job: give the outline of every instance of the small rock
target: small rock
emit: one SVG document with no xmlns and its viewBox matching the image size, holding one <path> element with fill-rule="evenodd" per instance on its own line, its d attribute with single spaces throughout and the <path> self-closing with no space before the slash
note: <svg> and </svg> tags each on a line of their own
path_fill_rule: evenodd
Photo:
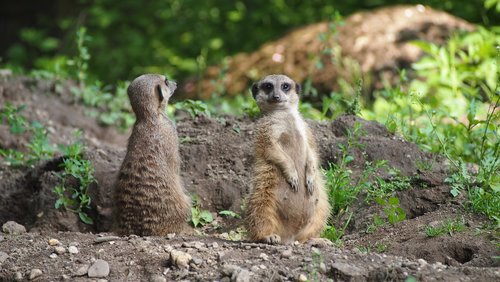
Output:
<svg viewBox="0 0 500 282">
<path fill-rule="evenodd" d="M 189 262 L 190 262 L 192 258 L 190 254 L 181 251 L 173 250 L 170 253 L 170 260 L 173 265 L 175 265 L 180 268 L 188 268 L 189 266 Z"/>
<path fill-rule="evenodd" d="M 9 221 L 2 225 L 2 231 L 7 234 L 18 235 L 20 235 L 26 233 L 26 228 L 22 225 L 19 224 L 14 221 Z"/>
<path fill-rule="evenodd" d="M 416 261 L 418 262 L 420 267 L 425 267 L 427 264 L 426 260 L 425 260 L 421 258 Z"/>
<path fill-rule="evenodd" d="M 0 241 L 1 243 L 4 239 L 4 236 L 0 235 Z"/>
<path fill-rule="evenodd" d="M 224 259 L 225 253 L 225 252 L 220 251 L 218 252 L 217 253 L 217 257 L 218 261 L 222 261 Z"/>
<path fill-rule="evenodd" d="M 59 255 L 63 254 L 67 251 L 66 250 L 64 247 L 60 246 L 56 246 L 54 249 L 55 253 L 57 253 Z"/>
<path fill-rule="evenodd" d="M 88 277 L 93 278 L 101 278 L 106 277 L 108 276 L 110 271 L 109 264 L 105 261 L 101 259 L 97 259 L 92 266 L 89 267 L 88 272 Z"/>
<path fill-rule="evenodd" d="M 168 233 L 170 234 L 166 234 L 168 235 L 166 236 L 168 240 L 174 239 L 176 235 L 175 233 Z"/>
<path fill-rule="evenodd" d="M 74 254 L 78 254 L 79 252 L 78 248 L 75 246 L 69 246 L 68 251 L 70 252 L 68 253 Z"/>
<path fill-rule="evenodd" d="M 39 269 L 32 269 L 29 276 L 29 280 L 32 280 L 42 275 L 44 273 Z"/>
<path fill-rule="evenodd" d="M 9 257 L 7 253 L 0 251 L 0 264 L 4 262 L 5 262 L 5 260 Z"/>
<path fill-rule="evenodd" d="M 108 280 L 104 279 L 98 279 L 97 282 L 108 282 Z"/>
<path fill-rule="evenodd" d="M 219 281 L 222 282 L 231 282 L 230 278 L 228 277 L 224 277 Z"/>
<path fill-rule="evenodd" d="M 303 260 L 305 262 L 312 262 L 312 258 L 310 257 L 304 257 Z"/>
<path fill-rule="evenodd" d="M 17 281 L 22 281 L 23 279 L 23 274 L 20 272 L 16 272 L 14 276 L 14 279 Z"/>
<path fill-rule="evenodd" d="M 212 244 L 212 248 L 218 248 L 219 246 L 217 242 L 213 242 Z"/>
<path fill-rule="evenodd" d="M 260 270 L 259 266 L 255 265 L 251 267 L 251 271 L 254 272 L 256 272 Z"/>
<path fill-rule="evenodd" d="M 198 250 L 199 250 L 205 247 L 205 244 L 201 242 L 195 242 L 194 244 L 194 248 Z"/>
<path fill-rule="evenodd" d="M 259 258 L 263 259 L 265 261 L 269 260 L 268 259 L 268 255 L 264 253 L 261 253 L 259 256 Z"/>
<path fill-rule="evenodd" d="M 240 267 L 235 265 L 229 264 L 225 265 L 224 265 L 221 270 L 223 275 L 226 276 L 232 276 L 232 275 L 235 271 L 239 271 L 240 269 Z"/>
<path fill-rule="evenodd" d="M 259 268 L 263 270 L 267 269 L 267 268 L 264 264 L 260 264 L 262 265 L 259 265 Z"/>
<path fill-rule="evenodd" d="M 50 238 L 48 242 L 50 246 L 56 246 L 61 245 L 60 241 L 57 239 L 52 238 L 51 240 Z"/>
<path fill-rule="evenodd" d="M 344 276 L 351 277 L 355 280 L 357 280 L 353 278 L 358 278 L 363 276 L 366 274 L 365 273 L 364 269 L 362 269 L 353 265 L 349 265 L 351 264 L 337 262 L 332 264 L 332 269 L 334 270 L 334 274 L 336 275 L 340 274 Z"/>
<path fill-rule="evenodd" d="M 58 258 L 57 257 L 59 256 L 55 253 L 53 253 L 48 256 L 52 259 Z"/>
<path fill-rule="evenodd" d="M 327 268 L 324 262 L 321 262 L 319 265 L 319 272 L 323 274 L 326 274 L 327 272 Z"/>
<path fill-rule="evenodd" d="M 300 274 L 297 279 L 297 281 L 304 282 L 308 281 L 307 280 L 307 276 L 303 274 Z"/>
<path fill-rule="evenodd" d="M 284 258 L 290 258 L 292 255 L 292 250 L 290 249 L 286 249 L 288 250 L 284 250 L 281 254 L 281 257 Z"/>
<path fill-rule="evenodd" d="M 197 258 L 193 258 L 192 260 L 195 265 L 201 265 L 203 261 L 202 259 L 195 257 Z"/>
<path fill-rule="evenodd" d="M 242 268 L 237 271 L 234 271 L 231 277 L 231 282 L 249 282 L 250 280 L 250 272 L 246 269 Z"/>
<path fill-rule="evenodd" d="M 70 280 L 71 277 L 68 275 L 64 274 L 61 276 L 62 280 Z"/>
<path fill-rule="evenodd" d="M 149 280 L 151 282 L 165 282 L 167 281 L 166 278 L 160 275 L 154 274 L 156 275 L 152 275 Z"/>
<path fill-rule="evenodd" d="M 72 273 L 76 276 L 82 276 L 86 275 L 90 266 L 91 265 L 85 264 L 80 267 L 75 271 Z"/>
</svg>

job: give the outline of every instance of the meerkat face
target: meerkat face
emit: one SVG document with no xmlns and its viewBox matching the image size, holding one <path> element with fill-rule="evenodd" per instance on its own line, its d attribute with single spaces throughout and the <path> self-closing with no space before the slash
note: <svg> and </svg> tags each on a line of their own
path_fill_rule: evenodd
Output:
<svg viewBox="0 0 500 282">
<path fill-rule="evenodd" d="M 135 78 L 129 86 L 127 91 L 131 104 L 132 108 L 138 119 L 152 115 L 163 114 L 166 105 L 169 99 L 173 94 L 177 86 L 175 82 L 168 80 L 164 75 L 150 74 L 145 74 Z"/>
<path fill-rule="evenodd" d="M 300 85 L 287 76 L 285 75 L 269 75 L 264 78 L 252 86 L 252 94 L 262 112 L 266 112 L 270 111 L 283 109 L 284 110 L 298 107 L 300 89 Z"/>
</svg>

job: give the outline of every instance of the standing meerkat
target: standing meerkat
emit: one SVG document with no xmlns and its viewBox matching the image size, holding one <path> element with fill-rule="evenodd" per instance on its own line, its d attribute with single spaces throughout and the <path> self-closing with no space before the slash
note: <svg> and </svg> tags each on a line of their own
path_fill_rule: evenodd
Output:
<svg viewBox="0 0 500 282">
<path fill-rule="evenodd" d="M 325 228 L 330 212 L 330 207 L 324 187 L 323 177 L 319 167 L 315 140 L 309 128 L 298 111 L 300 85 L 285 75 L 270 75 L 253 85 L 252 93 L 263 115 L 258 122 L 256 127 L 255 148 L 255 162 L 253 184 L 252 190 L 247 199 L 246 226 L 250 240 L 273 244 L 280 243 L 287 243 L 296 241 L 303 242 L 309 239 L 319 237 L 321 232 Z"/>
<path fill-rule="evenodd" d="M 132 108 L 136 116 L 136 120 L 130 137 L 128 141 L 127 152 L 119 172 L 118 178 L 115 188 L 115 214 L 117 221 L 117 233 L 122 234 L 133 234 L 142 236 L 159 235 L 182 232 L 186 225 L 190 209 L 190 199 L 185 193 L 180 175 L 180 159 L 177 134 L 175 128 L 165 113 L 165 106 L 177 87 L 175 82 L 169 81 L 162 75 L 146 74 L 136 78 L 129 86 L 127 91 Z"/>
</svg>

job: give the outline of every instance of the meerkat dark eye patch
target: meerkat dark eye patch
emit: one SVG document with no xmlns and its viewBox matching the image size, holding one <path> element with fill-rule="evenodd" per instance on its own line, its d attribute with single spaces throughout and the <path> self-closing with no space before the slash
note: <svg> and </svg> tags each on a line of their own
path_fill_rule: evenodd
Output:
<svg viewBox="0 0 500 282">
<path fill-rule="evenodd" d="M 160 102 L 162 102 L 164 100 L 166 95 L 165 94 L 161 86 L 162 85 L 157 85 L 157 88 Z"/>
<path fill-rule="evenodd" d="M 296 92 L 299 96 L 301 93 L 301 85 L 297 83 L 295 85 Z"/>
<path fill-rule="evenodd" d="M 290 89 L 290 84 L 288 83 L 283 83 L 281 86 L 282 90 L 286 92 L 288 92 Z"/>
<path fill-rule="evenodd" d="M 258 88 L 257 84 L 253 84 L 251 90 L 253 98 L 256 99 L 257 93 L 258 95 Z"/>
<path fill-rule="evenodd" d="M 267 92 L 272 91 L 274 87 L 272 83 L 266 82 L 261 84 L 261 89 L 262 89 Z"/>
</svg>

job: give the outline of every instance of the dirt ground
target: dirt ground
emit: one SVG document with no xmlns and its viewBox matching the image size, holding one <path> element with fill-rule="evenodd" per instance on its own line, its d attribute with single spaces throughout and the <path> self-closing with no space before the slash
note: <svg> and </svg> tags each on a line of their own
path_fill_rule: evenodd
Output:
<svg viewBox="0 0 500 282">
<path fill-rule="evenodd" d="M 29 232 L 18 234 L 0 233 L 0 281 L 25 280 L 44 281 L 95 281 L 102 279 L 113 281 L 307 281 L 387 281 L 496 281 L 500 279 L 498 235 L 486 228 L 488 220 L 465 210 L 462 197 L 452 198 L 445 182 L 447 164 L 439 157 L 421 151 L 417 146 L 389 133 L 382 125 L 352 116 L 342 116 L 332 122 L 308 121 L 314 131 L 321 150 L 321 162 L 325 168 L 329 162 L 338 162 L 341 153 L 337 145 L 346 142 L 347 131 L 358 121 L 366 132 L 358 141 L 365 146 L 350 151 L 355 160 L 349 165 L 356 177 L 366 161 L 387 160 L 389 165 L 400 170 L 402 175 L 410 177 L 411 188 L 396 193 L 408 218 L 394 225 L 386 223 L 375 230 L 366 232 L 375 215 L 383 215 L 380 207 L 361 198 L 351 206 L 352 217 L 342 244 L 335 246 L 316 241 L 301 245 L 275 246 L 250 243 L 244 240 L 231 241 L 235 236 L 228 235 L 242 225 L 242 220 L 217 216 L 220 210 L 230 210 L 242 215 L 243 200 L 249 189 L 252 163 L 253 119 L 227 116 L 214 118 L 200 117 L 193 118 L 182 113 L 176 117 L 182 160 L 182 176 L 188 191 L 199 198 L 200 208 L 210 210 L 218 223 L 194 230 L 190 234 L 164 237 L 115 237 L 111 231 L 112 187 L 124 154 L 128 134 L 98 124 L 85 114 L 85 108 L 74 101 L 65 84 L 57 88 L 53 82 L 21 77 L 0 78 L 0 104 L 27 105 L 23 113 L 30 120 L 37 120 L 48 127 L 51 142 L 67 144 L 74 139 L 72 132 L 77 128 L 82 129 L 87 149 L 85 155 L 94 164 L 97 183 L 91 186 L 92 209 L 89 214 L 95 221 L 93 226 L 82 224 L 76 215 L 53 209 L 56 198 L 52 191 L 59 180 L 54 173 L 60 170 L 62 155 L 26 168 L 13 168 L 1 163 L 0 168 L 0 225 L 12 220 L 23 225 Z M 425 236 L 425 225 L 438 225 L 459 218 L 466 225 L 463 231 L 432 238 Z M 6 125 L 0 125 L 0 148 L 22 148 L 30 136 L 13 136 Z M 432 163 L 431 169 L 422 170 L 418 163 Z M 388 175 L 379 175 L 389 181 Z"/>
</svg>

